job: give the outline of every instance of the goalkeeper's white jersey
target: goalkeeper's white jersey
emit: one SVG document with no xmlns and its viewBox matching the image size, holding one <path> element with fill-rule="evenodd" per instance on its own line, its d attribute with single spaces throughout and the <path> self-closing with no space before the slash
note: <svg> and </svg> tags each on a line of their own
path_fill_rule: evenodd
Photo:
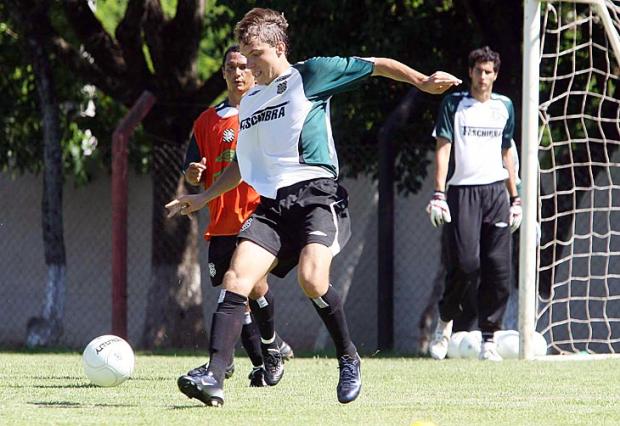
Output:
<svg viewBox="0 0 620 426">
<path fill-rule="evenodd" d="M 515 125 L 514 109 L 510 99 L 504 96 L 493 93 L 490 99 L 485 102 L 481 102 L 472 97 L 468 92 L 459 92 L 447 96 L 443 99 L 434 131 L 432 136 L 445 138 L 452 143 L 450 171 L 447 183 L 451 185 L 482 185 L 508 179 L 508 171 L 503 167 L 502 156 L 502 149 L 510 149 Z"/>
<path fill-rule="evenodd" d="M 294 65 L 266 86 L 258 86 L 250 90 L 242 99 L 239 112 L 240 128 L 236 153 L 242 179 L 253 187 L 260 195 L 274 199 L 278 189 L 306 180 L 323 177 L 336 178 L 339 172 L 338 160 L 332 136 L 329 112 L 331 95 L 351 89 L 359 82 L 372 74 L 374 65 L 371 59 L 333 57 L 329 58 L 313 58 Z"/>
</svg>

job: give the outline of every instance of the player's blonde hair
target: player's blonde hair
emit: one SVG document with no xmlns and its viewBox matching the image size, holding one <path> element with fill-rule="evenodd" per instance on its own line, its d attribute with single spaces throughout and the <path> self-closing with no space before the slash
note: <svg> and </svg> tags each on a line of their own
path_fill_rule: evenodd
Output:
<svg viewBox="0 0 620 426">
<path fill-rule="evenodd" d="M 272 9 L 260 8 L 253 8 L 238 22 L 235 28 L 235 36 L 240 43 L 247 44 L 256 39 L 275 47 L 276 43 L 281 42 L 285 45 L 286 51 L 288 51 L 288 37 L 287 33 L 288 23 L 283 14 Z"/>
</svg>

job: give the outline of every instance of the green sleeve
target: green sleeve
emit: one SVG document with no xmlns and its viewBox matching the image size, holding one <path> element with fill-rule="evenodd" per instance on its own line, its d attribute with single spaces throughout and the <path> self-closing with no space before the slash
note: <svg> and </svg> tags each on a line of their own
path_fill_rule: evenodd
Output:
<svg viewBox="0 0 620 426">
<path fill-rule="evenodd" d="M 511 100 L 505 97 L 502 99 L 508 111 L 509 116 L 503 131 L 502 140 L 502 149 L 510 149 L 514 133 L 515 125 L 515 114 L 513 105 Z"/>
<path fill-rule="evenodd" d="M 439 110 L 435 128 L 435 137 L 439 137 L 444 138 L 451 142 L 454 142 L 454 120 L 457 107 L 463 96 L 459 94 L 452 94 L 445 97 L 442 101 Z"/>
<path fill-rule="evenodd" d="M 304 90 L 306 97 L 311 100 L 317 98 L 323 98 L 355 88 L 363 80 L 372 75 L 374 68 L 374 63 L 364 59 L 353 57 L 346 58 L 338 57 L 319 57 L 309 59 L 293 66 L 300 72 L 302 77 Z"/>
</svg>

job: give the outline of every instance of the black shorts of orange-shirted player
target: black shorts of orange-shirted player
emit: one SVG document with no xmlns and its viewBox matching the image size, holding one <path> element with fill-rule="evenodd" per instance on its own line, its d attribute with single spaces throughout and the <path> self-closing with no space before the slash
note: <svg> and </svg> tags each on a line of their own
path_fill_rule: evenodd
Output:
<svg viewBox="0 0 620 426">
<path fill-rule="evenodd" d="M 244 225 L 229 269 L 224 276 L 225 298 L 214 315 L 208 372 L 195 382 L 195 388 L 207 405 L 222 405 L 224 400 L 223 375 L 241 320 L 243 309 L 256 278 L 277 267 L 298 265 L 298 278 L 300 285 L 327 328 L 336 348 L 340 372 L 336 392 L 339 402 L 348 403 L 356 399 L 361 389 L 360 357 L 350 337 L 346 318 L 339 295 L 329 284 L 329 272 L 332 259 L 341 249 L 347 238 L 349 216 L 346 192 L 338 182 L 338 163 L 328 115 L 330 98 L 334 95 L 359 86 L 368 77 L 381 76 L 411 84 L 428 93 L 439 94 L 462 81 L 440 70 L 429 77 L 393 59 L 347 57 L 313 58 L 291 65 L 288 60 L 287 21 L 281 13 L 269 9 L 255 8 L 248 12 L 236 26 L 235 33 L 258 85 L 243 97 L 240 106 L 240 130 L 236 159 L 210 188 L 201 194 L 182 196 L 167 205 L 171 213 L 188 214 L 204 207 L 209 200 L 245 181 L 261 195 L 261 202 L 255 213 Z M 278 112 L 266 115 L 267 110 Z"/>
</svg>

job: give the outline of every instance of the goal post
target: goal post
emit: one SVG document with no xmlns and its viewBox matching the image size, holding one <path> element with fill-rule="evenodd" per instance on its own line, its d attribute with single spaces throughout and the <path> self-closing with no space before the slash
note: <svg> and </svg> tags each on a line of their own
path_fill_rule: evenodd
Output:
<svg viewBox="0 0 620 426">
<path fill-rule="evenodd" d="M 534 359 L 534 331 L 543 334 L 548 344 L 548 354 L 620 354 L 620 36 L 620 0 L 524 0 L 522 147 L 521 154 L 524 216 L 520 233 L 519 306 L 520 359 Z"/>
</svg>

